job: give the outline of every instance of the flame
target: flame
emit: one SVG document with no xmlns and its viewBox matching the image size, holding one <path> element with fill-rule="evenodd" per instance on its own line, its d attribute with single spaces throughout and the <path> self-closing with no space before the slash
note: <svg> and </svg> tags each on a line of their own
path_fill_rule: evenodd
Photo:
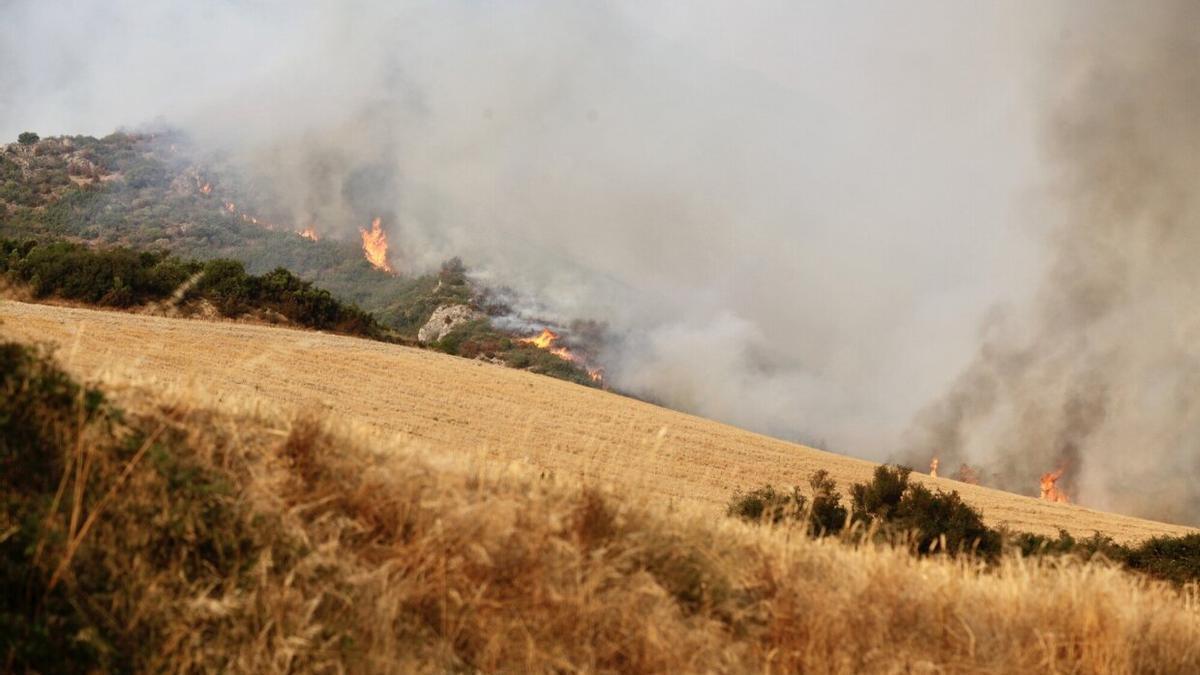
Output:
<svg viewBox="0 0 1200 675">
<path fill-rule="evenodd" d="M 300 236 L 315 242 L 320 240 L 320 238 L 316 231 L 314 226 L 310 225 L 303 230 L 298 232 Z"/>
<path fill-rule="evenodd" d="M 548 328 L 544 328 L 542 332 L 538 335 L 530 338 L 519 339 L 518 341 L 525 344 L 531 344 L 542 349 L 550 349 L 559 336 Z"/>
<path fill-rule="evenodd" d="M 206 182 L 199 188 L 200 192 L 206 195 L 210 194 L 212 192 L 212 188 L 211 183 Z"/>
<path fill-rule="evenodd" d="M 546 350 L 562 359 L 583 367 L 589 378 L 594 382 L 604 384 L 604 371 L 601 367 L 588 368 L 586 360 L 566 347 L 555 345 L 560 336 L 548 328 L 544 328 L 538 335 L 518 339 L 519 343 L 532 345 L 540 349 Z"/>
<path fill-rule="evenodd" d="M 931 461 L 930 466 L 929 475 L 933 478 L 938 478 L 938 473 L 939 459 L 935 456 Z"/>
<path fill-rule="evenodd" d="M 1040 498 L 1047 501 L 1063 503 L 1069 503 L 1069 498 L 1065 492 L 1057 487 L 1056 483 L 1061 477 L 1066 467 L 1061 467 L 1053 471 L 1042 474 L 1040 481 Z"/>
<path fill-rule="evenodd" d="M 234 202 L 225 202 L 224 205 L 225 210 L 232 214 L 237 212 L 236 205 Z"/>
<path fill-rule="evenodd" d="M 388 260 L 388 243 L 386 234 L 381 227 L 381 218 L 377 217 L 372 220 L 372 228 L 369 232 L 364 228 L 359 227 L 362 239 L 362 246 L 365 258 L 376 268 L 391 274 L 396 273 Z"/>
</svg>

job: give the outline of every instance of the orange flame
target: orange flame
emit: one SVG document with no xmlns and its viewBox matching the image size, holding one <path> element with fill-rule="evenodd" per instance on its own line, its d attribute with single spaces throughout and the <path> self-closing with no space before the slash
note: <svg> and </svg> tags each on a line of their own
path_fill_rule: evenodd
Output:
<svg viewBox="0 0 1200 675">
<path fill-rule="evenodd" d="M 212 192 L 212 188 L 211 184 L 206 182 L 200 188 L 200 192 L 206 195 L 210 194 Z"/>
<path fill-rule="evenodd" d="M 559 336 L 548 328 L 544 328 L 542 332 L 538 335 L 530 338 L 519 339 L 518 341 L 525 344 L 531 344 L 542 349 L 550 349 Z"/>
<path fill-rule="evenodd" d="M 1061 477 L 1066 467 L 1061 467 L 1053 471 L 1042 474 L 1040 481 L 1040 498 L 1048 501 L 1062 503 L 1069 503 L 1069 497 L 1064 491 L 1057 487 L 1056 483 Z"/>
<path fill-rule="evenodd" d="M 314 226 L 310 225 L 303 230 L 297 233 L 300 236 L 315 242 L 320 240 L 320 238 L 316 231 Z"/>
<path fill-rule="evenodd" d="M 225 210 L 232 214 L 236 212 L 236 204 L 233 202 L 225 202 L 224 205 Z"/>
<path fill-rule="evenodd" d="M 559 335 L 548 328 L 544 328 L 539 334 L 531 337 L 517 339 L 520 343 L 532 345 L 540 349 L 546 350 L 560 358 L 583 367 L 592 382 L 603 383 L 604 377 L 603 369 L 599 367 L 593 368 L 588 368 L 585 359 L 564 346 L 556 346 Z"/>
<path fill-rule="evenodd" d="M 388 260 L 388 245 L 387 236 L 381 227 L 381 218 L 377 217 L 372 220 L 372 228 L 369 232 L 364 228 L 359 227 L 362 239 L 362 246 L 365 258 L 376 268 L 391 274 L 396 273 Z"/>
<path fill-rule="evenodd" d="M 929 475 L 933 478 L 937 478 L 938 476 L 939 459 L 935 456 L 931 461 L 930 466 Z"/>
</svg>

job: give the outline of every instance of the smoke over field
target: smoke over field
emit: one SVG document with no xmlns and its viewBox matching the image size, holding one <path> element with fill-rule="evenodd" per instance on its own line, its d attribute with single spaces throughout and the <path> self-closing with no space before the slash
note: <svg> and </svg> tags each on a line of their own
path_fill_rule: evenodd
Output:
<svg viewBox="0 0 1200 675">
<path fill-rule="evenodd" d="M 104 133 L 119 126 L 158 121 L 185 128 L 201 145 L 231 154 L 262 193 L 325 236 L 355 240 L 380 215 L 400 273 L 427 269 L 456 254 L 486 279 L 537 301 L 537 314 L 562 322 L 591 318 L 607 325 L 606 376 L 615 386 L 684 410 L 877 460 L 900 455 L 920 466 L 939 453 L 946 475 L 961 461 L 979 466 L 985 480 L 1030 494 L 1040 474 L 1063 465 L 1065 482 L 1083 502 L 1193 521 L 1192 512 L 1164 510 L 1193 491 L 1173 479 L 1192 466 L 1194 343 L 1187 305 L 1198 274 L 1193 271 L 1197 129 L 1195 11 L 1189 3 L 1155 3 L 1155 11 L 1094 3 L 1061 3 L 1033 17 L 1011 4 L 922 3 L 837 5 L 690 3 L 687 12 L 641 3 L 284 3 L 280 2 L 142 3 L 119 1 L 60 8 L 30 1 L 6 3 L 0 36 L 0 134 Z"/>
<path fill-rule="evenodd" d="M 1048 78 L 1050 111 L 1044 132 L 1046 149 L 1056 168 L 1051 197 L 1065 211 L 1046 238 L 1051 262 L 1033 304 L 1018 313 L 1000 316 L 988 324 L 978 356 L 946 396 L 921 413 L 908 454 L 917 465 L 934 452 L 945 462 L 983 462 L 999 486 L 1028 492 L 1043 471 L 1063 468 L 1067 489 L 1089 505 L 1194 523 L 1200 510 L 1200 489 L 1193 479 L 1200 465 L 1200 316 L 1195 309 L 1200 282 L 1200 62 L 1200 4 L 1154 3 L 1155 12 L 1122 4 L 1081 13 L 1054 56 L 1061 67 Z"/>
</svg>

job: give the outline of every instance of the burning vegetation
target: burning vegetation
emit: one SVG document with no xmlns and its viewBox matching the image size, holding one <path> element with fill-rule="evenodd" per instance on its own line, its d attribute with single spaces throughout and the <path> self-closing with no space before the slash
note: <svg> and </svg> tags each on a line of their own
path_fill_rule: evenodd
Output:
<svg viewBox="0 0 1200 675">
<path fill-rule="evenodd" d="M 1064 490 L 1059 487 L 1057 483 L 1061 479 L 1066 467 L 1061 467 L 1053 471 L 1042 474 L 1040 481 L 1040 498 L 1048 501 L 1062 503 L 1070 503 L 1070 499 Z"/>
<path fill-rule="evenodd" d="M 370 231 L 360 228 L 364 256 L 371 265 L 380 270 L 392 274 L 396 273 L 389 260 L 388 250 L 389 246 L 386 233 L 381 226 L 381 218 L 377 217 L 372 220 Z"/>
<path fill-rule="evenodd" d="M 558 345 L 559 334 L 546 327 L 536 336 L 518 339 L 519 343 L 531 345 L 547 351 L 564 360 L 582 367 L 593 382 L 603 383 L 603 369 L 599 367 L 590 367 L 586 358 L 564 346 Z"/>
</svg>

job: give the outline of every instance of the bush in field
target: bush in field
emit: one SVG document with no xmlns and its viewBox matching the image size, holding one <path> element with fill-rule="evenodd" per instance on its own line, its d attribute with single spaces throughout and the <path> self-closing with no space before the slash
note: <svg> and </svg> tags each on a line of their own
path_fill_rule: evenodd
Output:
<svg viewBox="0 0 1200 675">
<path fill-rule="evenodd" d="M 1195 582 L 1200 579 L 1200 534 L 1193 534 L 1176 537 L 1155 537 L 1133 547 L 1125 547 L 1125 555 L 1121 560 L 1127 568 L 1144 573 L 1157 578 L 1177 583 Z"/>
<path fill-rule="evenodd" d="M 40 138 L 38 134 L 34 132 L 27 131 L 19 134 L 17 139 L 19 144 L 27 146 L 35 144 L 39 142 Z"/>
<path fill-rule="evenodd" d="M 769 484 L 745 493 L 735 492 L 726 509 L 727 515 L 751 522 L 762 522 L 778 524 L 789 518 L 797 518 L 801 516 L 805 506 L 806 498 L 796 486 L 789 491 L 777 490 Z"/>
<path fill-rule="evenodd" d="M 794 487 L 789 491 L 777 490 L 770 484 L 748 492 L 737 492 L 727 505 L 726 514 L 752 522 L 766 522 L 778 524 L 788 519 L 802 519 L 807 521 L 808 529 L 816 536 L 832 535 L 841 531 L 846 524 L 847 510 L 841 503 L 841 495 L 836 489 L 836 484 L 825 470 L 818 470 L 809 476 L 810 495 L 804 495 L 799 487 Z"/>
<path fill-rule="evenodd" d="M 836 484 L 825 469 L 820 469 L 811 475 L 809 481 L 812 497 L 810 512 L 810 525 L 815 534 L 834 534 L 841 531 L 847 523 L 848 510 L 841 504 L 841 495 L 836 489 Z"/>
</svg>

